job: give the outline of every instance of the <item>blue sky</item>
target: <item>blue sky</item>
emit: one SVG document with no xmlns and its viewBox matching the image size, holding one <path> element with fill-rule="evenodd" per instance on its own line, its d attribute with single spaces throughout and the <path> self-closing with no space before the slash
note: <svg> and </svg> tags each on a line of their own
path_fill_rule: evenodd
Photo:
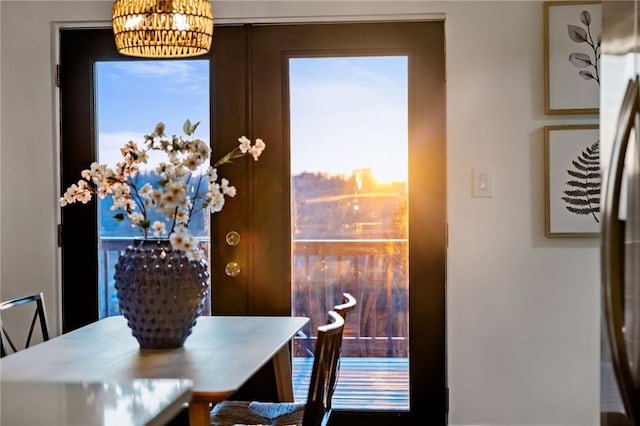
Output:
<svg viewBox="0 0 640 426">
<path fill-rule="evenodd" d="M 363 168 L 372 168 L 379 180 L 386 181 L 392 179 L 406 180 L 408 131 L 407 126 L 407 56 L 390 57 L 306 58 L 290 59 L 291 154 L 292 172 L 325 170 L 333 174 L 350 175 L 353 170 Z"/>
<path fill-rule="evenodd" d="M 201 122 L 196 132 L 196 137 L 209 141 L 209 62 L 205 60 L 173 60 L 171 61 L 122 61 L 100 62 L 96 65 L 96 80 L 98 127 L 100 150 L 99 162 L 114 165 L 120 158 L 119 148 L 131 139 L 142 144 L 144 134 L 149 134 L 160 120 L 166 124 L 166 133 L 182 135 L 182 125 L 187 118 L 194 122 Z"/>
<path fill-rule="evenodd" d="M 306 58 L 295 58 L 290 61 L 291 153 L 293 174 L 305 171 L 349 175 L 354 169 L 371 168 L 380 180 L 406 180 L 407 156 L 407 58 L 403 56 L 390 57 Z M 122 61 L 98 63 L 96 69 L 100 162 L 114 165 L 119 159 L 119 148 L 130 139 L 143 142 L 143 134 L 151 132 L 158 121 L 166 123 L 168 134 L 181 134 L 184 120 L 202 121 L 195 136 L 209 141 L 209 62 L 205 60 L 181 60 L 155 61 Z"/>
</svg>

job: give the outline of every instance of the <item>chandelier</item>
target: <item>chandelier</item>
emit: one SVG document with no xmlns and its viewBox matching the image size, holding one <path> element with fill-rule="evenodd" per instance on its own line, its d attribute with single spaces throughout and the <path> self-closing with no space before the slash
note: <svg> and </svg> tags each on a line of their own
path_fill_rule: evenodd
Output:
<svg viewBox="0 0 640 426">
<path fill-rule="evenodd" d="M 213 16 L 211 3 L 207 0 L 116 0 L 113 6 L 112 22 L 116 46 L 121 54 L 130 56 L 154 58 L 176 58 L 200 55 L 208 52 L 211 44 L 213 29 Z"/>
</svg>

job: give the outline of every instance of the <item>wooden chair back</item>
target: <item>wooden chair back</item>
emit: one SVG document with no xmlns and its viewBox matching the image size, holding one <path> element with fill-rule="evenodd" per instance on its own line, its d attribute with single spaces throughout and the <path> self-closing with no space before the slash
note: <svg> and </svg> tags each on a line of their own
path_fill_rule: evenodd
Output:
<svg viewBox="0 0 640 426">
<path fill-rule="evenodd" d="M 314 354 L 314 359 L 306 405 L 304 411 L 303 426 L 318 426 L 328 424 L 331 411 L 331 403 L 338 370 L 344 327 L 344 318 L 334 311 L 328 311 L 329 323 L 318 327 L 318 334 Z"/>
<path fill-rule="evenodd" d="M 349 293 L 344 292 L 342 296 L 343 296 L 343 300 L 341 304 L 334 306 L 333 310 L 340 315 L 346 320 L 347 313 L 352 311 L 355 309 L 357 302 L 355 298 Z"/>
<path fill-rule="evenodd" d="M 49 340 L 49 336 L 46 319 L 46 315 L 44 306 L 42 293 L 38 293 L 33 295 L 7 300 L 0 303 L 0 314 L 5 311 L 14 307 L 31 303 L 35 303 L 35 311 L 32 318 L 29 329 L 25 345 L 20 347 L 15 344 L 6 330 L 0 315 L 0 357 L 6 356 L 9 349 L 15 352 L 28 348 L 31 343 L 36 322 L 39 320 L 43 342 Z"/>
</svg>

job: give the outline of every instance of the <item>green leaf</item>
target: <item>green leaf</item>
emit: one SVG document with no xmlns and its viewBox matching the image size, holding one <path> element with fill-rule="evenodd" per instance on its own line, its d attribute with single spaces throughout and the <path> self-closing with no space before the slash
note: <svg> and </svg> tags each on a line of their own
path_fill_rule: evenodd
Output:
<svg viewBox="0 0 640 426">
<path fill-rule="evenodd" d="M 191 123 L 189 119 L 188 119 L 184 122 L 183 126 L 183 130 L 185 134 L 190 136 L 192 133 L 192 127 Z"/>
<path fill-rule="evenodd" d="M 194 124 L 191 123 L 189 119 L 187 119 L 183 125 L 183 130 L 186 135 L 190 136 L 194 134 L 196 130 L 200 123 L 201 122 L 198 122 Z"/>
<path fill-rule="evenodd" d="M 118 213 L 114 215 L 113 218 L 115 221 L 120 222 L 124 220 L 124 214 L 122 213 Z"/>
</svg>

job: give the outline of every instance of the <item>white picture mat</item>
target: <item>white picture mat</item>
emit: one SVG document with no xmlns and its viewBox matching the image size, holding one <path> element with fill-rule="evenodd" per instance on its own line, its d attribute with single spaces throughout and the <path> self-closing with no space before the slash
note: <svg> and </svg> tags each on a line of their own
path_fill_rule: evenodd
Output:
<svg viewBox="0 0 640 426">
<path fill-rule="evenodd" d="M 547 142 L 548 164 L 548 233 L 553 234 L 577 234 L 586 233 L 591 234 L 600 232 L 600 223 L 596 222 L 592 215 L 578 215 L 567 210 L 566 202 L 561 198 L 566 195 L 562 192 L 568 189 L 566 182 L 574 178 L 568 175 L 567 170 L 573 169 L 572 163 L 582 151 L 591 146 L 599 139 L 599 129 L 595 126 L 591 129 L 572 128 L 560 129 L 549 129 Z"/>
<path fill-rule="evenodd" d="M 586 9 L 591 15 L 590 31 L 595 41 L 601 32 L 601 24 L 602 4 L 583 4 L 559 5 L 552 4 L 548 6 L 548 88 L 549 110 L 599 109 L 599 85 L 593 80 L 585 80 L 577 73 L 581 70 L 569 61 L 569 54 L 576 52 L 586 54 L 593 58 L 594 54 L 592 49 L 585 43 L 577 43 L 571 40 L 568 34 L 567 25 L 574 25 L 586 29 L 580 20 L 580 13 Z"/>
</svg>

